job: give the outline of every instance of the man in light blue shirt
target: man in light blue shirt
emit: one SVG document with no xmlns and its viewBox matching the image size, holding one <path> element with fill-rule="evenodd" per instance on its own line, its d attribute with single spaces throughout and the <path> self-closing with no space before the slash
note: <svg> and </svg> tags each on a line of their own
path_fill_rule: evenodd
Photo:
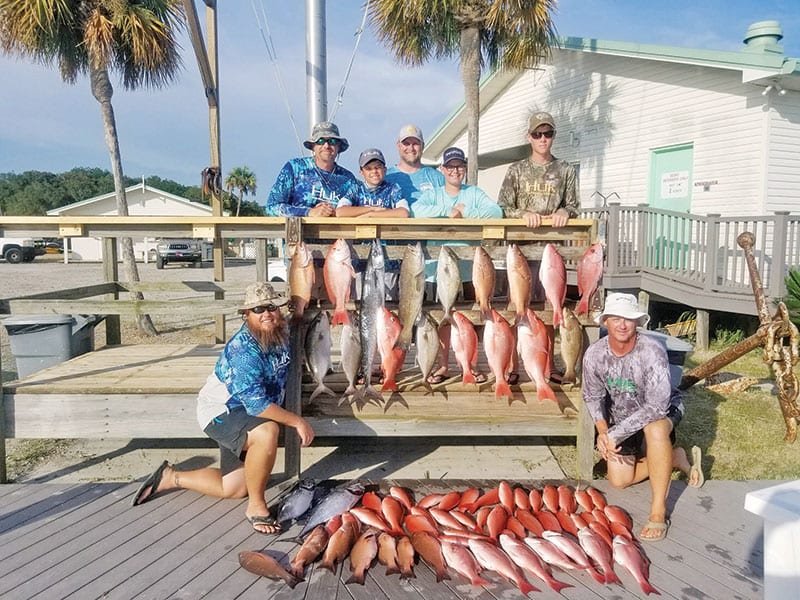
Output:
<svg viewBox="0 0 800 600">
<path fill-rule="evenodd" d="M 417 200 L 421 193 L 432 189 L 437 186 L 443 186 L 445 182 L 443 174 L 434 168 L 422 165 L 421 160 L 424 147 L 424 141 L 421 129 L 414 125 L 406 125 L 400 129 L 396 140 L 399 160 L 398 164 L 389 168 L 386 173 L 385 178 L 387 182 L 399 184 L 403 196 L 411 206 Z"/>
</svg>

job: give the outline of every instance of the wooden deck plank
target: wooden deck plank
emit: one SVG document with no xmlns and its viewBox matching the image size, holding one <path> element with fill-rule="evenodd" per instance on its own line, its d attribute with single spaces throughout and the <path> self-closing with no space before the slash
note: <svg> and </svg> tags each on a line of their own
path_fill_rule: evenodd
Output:
<svg viewBox="0 0 800 600">
<path fill-rule="evenodd" d="M 0 546 L 19 550 L 0 562 L 0 597 L 18 599 L 35 597 L 244 598 L 302 598 L 313 600 L 376 598 L 475 599 L 485 600 L 523 598 L 514 586 L 490 573 L 493 584 L 476 589 L 454 572 L 450 581 L 437 584 L 429 566 L 416 565 L 417 578 L 401 582 L 397 576 L 386 577 L 380 564 L 371 566 L 365 586 L 343 584 L 349 575 L 348 560 L 335 576 L 312 567 L 305 580 L 290 592 L 284 584 L 253 576 L 238 567 L 237 553 L 244 549 L 275 551 L 286 560 L 297 550 L 291 539 L 299 529 L 299 524 L 279 537 L 256 534 L 243 522 L 244 500 L 212 500 L 187 491 L 170 492 L 141 507 L 129 508 L 130 496 L 138 486 L 134 483 L 126 485 L 100 484 L 69 486 L 50 484 L 13 484 L 22 497 L 30 498 L 29 507 L 15 499 L 15 510 L 2 512 Z M 666 541 L 643 545 L 652 563 L 651 580 L 665 598 L 760 598 L 763 592 L 763 558 L 760 519 L 743 511 L 744 493 L 775 483 L 711 481 L 701 490 L 690 489 L 681 481 L 673 482 L 670 498 L 672 525 Z M 584 573 L 553 572 L 557 578 L 575 585 L 557 594 L 531 576 L 531 583 L 542 590 L 531 597 L 582 599 L 643 597 L 636 582 L 619 566 L 615 569 L 625 586 L 599 586 Z M 617 491 L 601 480 L 593 483 L 613 502 L 630 511 L 638 527 L 646 516 L 650 493 L 647 484 Z M 497 481 L 465 480 L 368 480 L 385 491 L 393 484 L 409 487 L 419 498 L 427 492 L 495 486 Z M 73 492 L 62 511 L 56 506 L 66 492 Z M 547 484 L 543 481 L 519 481 L 525 488 Z M 272 503 L 278 490 L 270 488 Z"/>
</svg>

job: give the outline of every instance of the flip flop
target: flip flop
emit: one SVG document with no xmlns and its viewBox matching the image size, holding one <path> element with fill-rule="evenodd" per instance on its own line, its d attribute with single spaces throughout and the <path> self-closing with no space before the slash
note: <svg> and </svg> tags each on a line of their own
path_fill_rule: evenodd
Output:
<svg viewBox="0 0 800 600">
<path fill-rule="evenodd" d="M 148 501 L 154 495 L 154 491 L 158 488 L 162 478 L 164 469 L 170 464 L 165 459 L 162 463 L 141 485 L 134 496 L 131 505 L 136 506 L 140 505 Z M 145 492 L 150 492 L 144 497 Z"/>
<path fill-rule="evenodd" d="M 485 383 L 488 379 L 486 375 L 486 374 L 475 371 L 472 371 L 472 374 L 475 378 L 476 383 L 480 384 Z"/>
<path fill-rule="evenodd" d="M 264 516 L 256 515 L 258 516 L 247 517 L 248 522 L 252 525 L 255 531 L 267 535 L 272 535 L 280 533 L 282 529 L 280 525 L 274 517 L 268 515 Z M 274 531 L 268 532 L 262 531 L 256 527 L 262 525 L 274 528 Z"/>
<path fill-rule="evenodd" d="M 435 385 L 443 383 L 449 376 L 447 372 L 441 373 L 435 372 L 428 376 L 426 381 L 430 384 Z"/>
<path fill-rule="evenodd" d="M 640 534 L 639 537 L 640 541 L 653 542 L 660 541 L 665 539 L 670 523 L 668 518 L 665 522 L 656 522 L 648 520 L 646 524 L 643 526 L 642 530 L 647 529 L 655 530 L 659 532 L 657 536 L 651 537 L 646 537 Z"/>
<path fill-rule="evenodd" d="M 692 464 L 689 475 L 688 484 L 690 487 L 699 488 L 705 483 L 704 474 L 702 468 L 702 456 L 701 449 L 697 446 L 693 446 L 691 451 L 692 453 Z M 697 477 L 696 482 L 692 484 L 692 475 L 696 473 Z"/>
<path fill-rule="evenodd" d="M 518 383 L 519 379 L 519 373 L 515 372 L 511 372 L 506 375 L 506 380 L 509 385 L 514 385 Z"/>
</svg>

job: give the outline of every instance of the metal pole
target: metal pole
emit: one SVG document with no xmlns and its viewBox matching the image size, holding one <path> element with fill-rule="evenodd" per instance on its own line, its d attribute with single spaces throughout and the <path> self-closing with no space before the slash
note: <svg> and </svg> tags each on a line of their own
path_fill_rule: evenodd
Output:
<svg viewBox="0 0 800 600">
<path fill-rule="evenodd" d="M 308 128 L 310 130 L 314 124 L 327 120 L 327 77 L 326 54 L 326 17 L 325 0 L 306 0 L 306 76 Z"/>
</svg>

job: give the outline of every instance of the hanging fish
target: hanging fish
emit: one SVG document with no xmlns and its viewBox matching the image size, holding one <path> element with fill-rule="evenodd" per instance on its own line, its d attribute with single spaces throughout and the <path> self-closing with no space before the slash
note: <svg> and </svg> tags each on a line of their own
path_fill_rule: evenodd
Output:
<svg viewBox="0 0 800 600">
<path fill-rule="evenodd" d="M 310 395 L 309 402 L 314 400 L 319 394 L 324 393 L 335 397 L 334 392 L 323 383 L 323 379 L 331 367 L 331 333 L 329 320 L 326 311 L 319 311 L 315 316 L 309 326 L 305 339 L 305 354 L 307 364 L 318 386 Z"/>
</svg>

